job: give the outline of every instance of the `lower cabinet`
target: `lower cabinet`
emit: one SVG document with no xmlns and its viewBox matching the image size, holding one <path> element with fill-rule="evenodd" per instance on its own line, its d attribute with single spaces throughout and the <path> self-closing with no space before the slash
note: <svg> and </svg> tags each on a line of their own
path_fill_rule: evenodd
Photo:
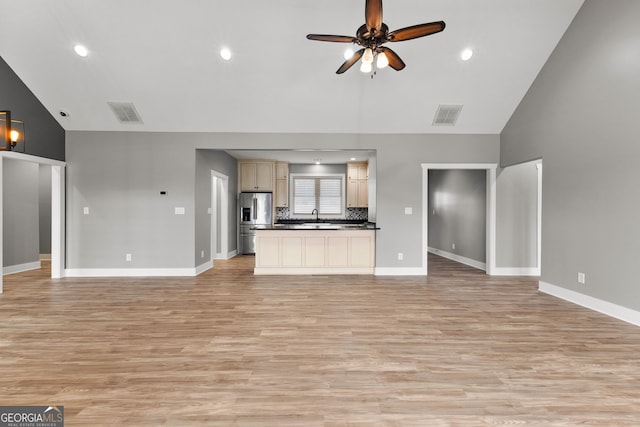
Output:
<svg viewBox="0 0 640 427">
<path fill-rule="evenodd" d="M 311 231 L 291 230 L 257 230 L 256 237 L 256 257 L 254 274 L 373 274 L 375 258 L 375 231 L 369 230 L 346 231 L 342 230 Z"/>
</svg>

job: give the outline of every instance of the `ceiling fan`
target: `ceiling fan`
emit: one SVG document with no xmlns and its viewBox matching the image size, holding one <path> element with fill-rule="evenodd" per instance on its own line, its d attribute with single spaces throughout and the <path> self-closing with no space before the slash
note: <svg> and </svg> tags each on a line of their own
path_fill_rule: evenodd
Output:
<svg viewBox="0 0 640 427">
<path fill-rule="evenodd" d="M 445 21 L 439 21 L 411 26 L 390 32 L 387 25 L 382 22 L 382 0 L 366 0 L 365 13 L 365 24 L 359 27 L 355 37 L 349 36 L 314 34 L 307 34 L 307 39 L 320 41 L 344 43 L 354 43 L 362 47 L 340 66 L 336 73 L 341 75 L 362 58 L 361 72 L 372 72 L 373 64 L 375 58 L 377 68 L 383 68 L 388 65 L 398 71 L 404 69 L 406 64 L 402 60 L 394 51 L 382 45 L 387 42 L 398 42 L 426 36 L 443 31 L 445 27 Z"/>
</svg>

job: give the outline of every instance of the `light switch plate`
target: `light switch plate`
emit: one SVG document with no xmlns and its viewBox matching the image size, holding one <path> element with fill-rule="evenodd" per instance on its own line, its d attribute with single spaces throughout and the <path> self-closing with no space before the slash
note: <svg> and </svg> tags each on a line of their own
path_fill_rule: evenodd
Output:
<svg viewBox="0 0 640 427">
<path fill-rule="evenodd" d="M 412 215 L 412 208 L 410 207 L 405 207 L 405 215 Z"/>
<path fill-rule="evenodd" d="M 185 208 L 183 207 L 175 207 L 175 214 L 178 215 L 184 215 L 185 213 Z"/>
<path fill-rule="evenodd" d="M 89 215 L 90 212 L 89 207 L 84 207 L 83 210 L 84 215 Z"/>
</svg>

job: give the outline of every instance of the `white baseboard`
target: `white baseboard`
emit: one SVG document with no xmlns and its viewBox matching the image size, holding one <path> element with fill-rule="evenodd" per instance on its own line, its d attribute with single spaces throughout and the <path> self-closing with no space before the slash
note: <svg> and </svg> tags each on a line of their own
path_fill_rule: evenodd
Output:
<svg viewBox="0 0 640 427">
<path fill-rule="evenodd" d="M 374 270 L 374 274 L 377 276 L 427 276 L 427 270 L 422 267 L 402 267 L 398 268 L 392 267 L 376 267 Z"/>
<path fill-rule="evenodd" d="M 41 261 L 44 260 L 51 260 L 51 254 L 41 254 L 40 253 L 39 258 Z"/>
<path fill-rule="evenodd" d="M 640 312 L 609 302 L 602 300 L 561 287 L 547 283 L 543 281 L 539 281 L 539 291 L 565 300 L 590 309 L 629 323 L 640 327 Z"/>
<path fill-rule="evenodd" d="M 14 274 L 27 271 L 36 270 L 41 268 L 41 261 L 35 261 L 33 262 L 20 264 L 8 266 L 3 266 L 3 275 Z"/>
<path fill-rule="evenodd" d="M 97 268 L 95 269 L 65 269 L 65 277 L 192 277 L 197 275 L 197 268 L 130 268 L 126 269 L 110 268 Z"/>
<path fill-rule="evenodd" d="M 254 267 L 254 275 L 340 275 L 344 274 L 363 275 L 369 275 L 373 274 L 373 268 L 365 267 L 367 268 L 358 268 L 354 267 L 350 268 L 329 268 L 325 267 L 317 268 L 310 268 L 304 267 L 296 268 L 276 267 L 278 268 L 258 267 Z"/>
<path fill-rule="evenodd" d="M 432 253 L 457 262 L 479 269 L 486 271 L 486 263 L 478 261 L 465 257 L 438 249 L 429 247 L 428 250 L 429 253 Z"/>
<path fill-rule="evenodd" d="M 540 276 L 540 270 L 534 267 L 528 268 L 524 267 L 520 268 L 496 267 L 493 271 L 491 275 L 498 276 Z"/>
<path fill-rule="evenodd" d="M 213 263 L 210 261 L 208 262 L 206 262 L 195 268 L 195 274 L 196 276 L 212 268 L 213 267 Z"/>
<path fill-rule="evenodd" d="M 233 251 L 227 253 L 226 255 L 222 253 L 216 253 L 214 257 L 214 261 L 216 259 L 223 260 L 227 260 L 237 256 L 237 250 L 233 250 Z"/>
</svg>

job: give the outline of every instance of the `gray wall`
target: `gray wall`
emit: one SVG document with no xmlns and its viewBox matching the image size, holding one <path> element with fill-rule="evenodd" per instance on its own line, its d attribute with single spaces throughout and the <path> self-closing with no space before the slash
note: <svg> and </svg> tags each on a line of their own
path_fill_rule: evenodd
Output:
<svg viewBox="0 0 640 427">
<path fill-rule="evenodd" d="M 9 159 L 3 159 L 2 177 L 3 193 L 3 263 L 5 267 L 39 261 L 39 179 L 38 165 L 33 163 Z"/>
<path fill-rule="evenodd" d="M 194 264 L 195 151 L 191 149 L 183 150 L 177 144 L 183 136 L 166 134 L 136 133 L 83 132 L 74 134 L 67 142 L 67 268 L 193 268 Z M 185 215 L 175 215 L 175 207 L 185 207 Z M 127 253 L 133 254 L 131 263 L 124 260 Z M 89 215 L 84 215 L 83 208 L 89 208 Z M 161 195 L 160 191 L 168 191 L 166 196 Z"/>
<path fill-rule="evenodd" d="M 40 165 L 39 168 L 39 239 L 40 242 L 39 249 L 39 254 L 51 254 L 51 226 L 52 222 L 51 211 L 51 206 L 52 200 L 51 196 L 52 192 L 52 168 L 48 165 Z"/>
<path fill-rule="evenodd" d="M 640 310 L 640 295 L 636 267 L 640 250 L 640 194 L 638 190 L 640 149 L 638 138 L 640 134 L 640 58 L 638 54 L 640 2 L 636 0 L 587 0 L 503 131 L 501 138 L 501 161 L 504 166 L 542 157 L 544 163 L 542 215 L 542 281 L 636 310 Z M 577 284 L 577 272 L 586 272 L 586 285 Z"/>
<path fill-rule="evenodd" d="M 508 167 L 500 171 L 496 180 L 496 267 L 517 268 L 533 268 L 537 267 L 538 191 L 538 160 Z"/>
<path fill-rule="evenodd" d="M 338 134 L 153 133 L 141 132 L 81 132 L 71 131 L 67 133 L 68 190 L 68 263 L 70 268 L 111 267 L 192 267 L 198 264 L 200 250 L 208 247 L 195 239 L 203 233 L 194 216 L 196 185 L 196 149 L 368 149 L 377 151 L 377 176 L 376 183 L 377 209 L 376 222 L 382 228 L 377 233 L 377 267 L 417 268 L 422 266 L 422 163 L 497 163 L 499 154 L 499 135 L 362 135 Z M 187 215 L 181 219 L 172 214 L 173 206 L 187 206 Z M 81 215 L 83 206 L 95 206 L 100 208 L 93 217 Z M 169 189 L 169 198 L 157 198 L 160 189 Z M 124 263 L 124 253 L 133 252 L 133 263 Z M 404 215 L 404 207 L 413 207 L 413 216 Z M 406 254 L 403 261 L 396 260 L 398 251 Z"/>
<path fill-rule="evenodd" d="M 228 188 L 228 239 L 229 251 L 237 250 L 237 221 L 238 217 L 237 204 L 237 191 L 238 187 L 237 174 L 237 161 L 231 156 L 220 150 L 196 150 L 196 212 L 195 255 L 196 265 L 200 265 L 205 260 L 211 260 L 211 216 L 207 213 L 211 205 L 211 169 L 229 177 Z M 220 249 L 220 234 L 216 233 L 218 239 L 216 248 Z M 203 259 L 200 254 L 202 250 L 206 251 Z"/>
<path fill-rule="evenodd" d="M 486 170 L 437 170 L 433 169 L 428 171 L 428 194 L 429 218 L 428 243 L 430 247 L 471 259 L 482 263 L 486 263 Z M 455 243 L 455 249 L 451 246 Z"/>
<path fill-rule="evenodd" d="M 0 110 L 11 110 L 12 119 L 24 120 L 25 124 L 26 144 L 26 153 L 38 156 L 65 161 L 65 131 L 0 56 Z M 15 150 L 22 152 L 24 148 L 20 144 Z"/>
</svg>

